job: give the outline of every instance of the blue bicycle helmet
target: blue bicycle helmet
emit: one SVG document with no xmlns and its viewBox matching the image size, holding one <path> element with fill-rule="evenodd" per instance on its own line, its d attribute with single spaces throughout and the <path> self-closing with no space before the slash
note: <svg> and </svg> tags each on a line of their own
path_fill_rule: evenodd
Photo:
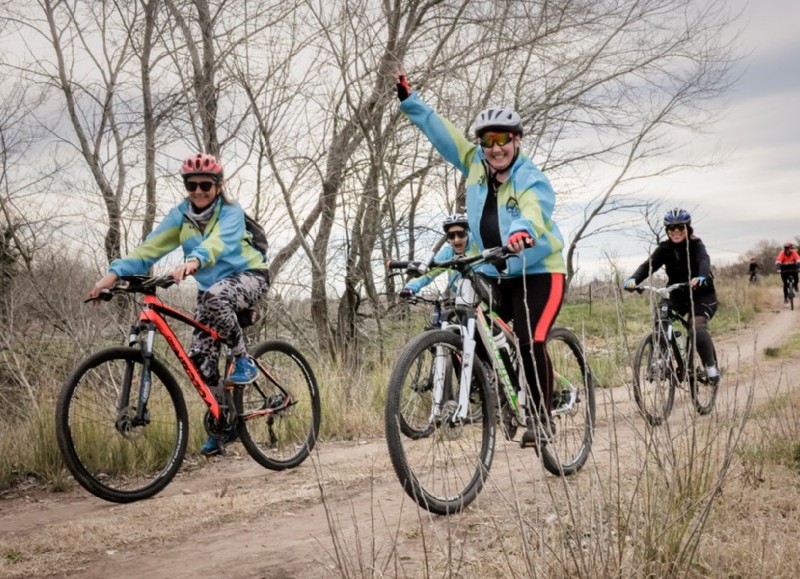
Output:
<svg viewBox="0 0 800 579">
<path fill-rule="evenodd" d="M 691 226 L 691 215 L 686 210 L 676 207 L 667 212 L 664 218 L 664 226 L 675 225 L 682 225 Z"/>
</svg>

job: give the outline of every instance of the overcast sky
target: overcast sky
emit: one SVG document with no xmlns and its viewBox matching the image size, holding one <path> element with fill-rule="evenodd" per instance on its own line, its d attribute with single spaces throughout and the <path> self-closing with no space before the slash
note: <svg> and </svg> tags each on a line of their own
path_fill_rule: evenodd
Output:
<svg viewBox="0 0 800 579">
<path fill-rule="evenodd" d="M 730 0 L 732 6 L 744 9 L 742 47 L 746 54 L 740 67 L 742 76 L 729 95 L 730 103 L 722 119 L 712 129 L 713 133 L 707 140 L 707 147 L 720 147 L 728 157 L 724 165 L 701 171 L 688 172 L 655 180 L 646 189 L 654 198 L 667 197 L 670 204 L 686 207 L 692 212 L 696 232 L 707 245 L 713 263 L 724 264 L 741 258 L 760 240 L 775 240 L 782 243 L 800 234 L 800 0 Z M 646 258 L 645 248 L 629 243 L 621 243 L 619 236 L 606 236 L 581 251 L 580 264 L 586 273 L 596 271 L 600 253 L 610 249 L 624 267 L 637 264 Z M 564 223 L 565 234 L 569 235 L 569 223 Z"/>
</svg>

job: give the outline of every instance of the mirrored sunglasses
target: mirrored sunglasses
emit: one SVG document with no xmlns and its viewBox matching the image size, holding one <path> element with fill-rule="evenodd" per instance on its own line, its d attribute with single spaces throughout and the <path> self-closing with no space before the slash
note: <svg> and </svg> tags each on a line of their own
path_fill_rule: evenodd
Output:
<svg viewBox="0 0 800 579">
<path fill-rule="evenodd" d="M 666 228 L 667 231 L 673 231 L 677 230 L 680 231 L 684 231 L 687 227 L 683 224 L 679 224 L 675 225 L 667 225 Z"/>
<path fill-rule="evenodd" d="M 459 239 L 463 239 L 467 237 L 467 232 L 465 231 L 451 231 L 446 234 L 447 239 L 449 240 L 453 240 L 457 238 Z"/>
<path fill-rule="evenodd" d="M 195 192 L 198 187 L 204 192 L 209 192 L 216 183 L 212 181 L 195 182 L 189 181 L 185 181 L 185 187 L 188 192 Z"/>
<path fill-rule="evenodd" d="M 480 145 L 485 148 L 491 148 L 496 144 L 502 147 L 510 142 L 513 138 L 513 134 L 507 132 L 501 133 L 487 132 L 480 139 Z"/>
</svg>

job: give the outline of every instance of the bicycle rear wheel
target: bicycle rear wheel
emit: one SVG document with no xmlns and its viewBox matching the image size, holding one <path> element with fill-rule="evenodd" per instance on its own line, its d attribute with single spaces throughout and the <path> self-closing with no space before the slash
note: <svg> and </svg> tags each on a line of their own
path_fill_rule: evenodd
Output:
<svg viewBox="0 0 800 579">
<path fill-rule="evenodd" d="M 234 402 L 238 417 L 238 431 L 241 442 L 251 457 L 264 467 L 274 470 L 282 470 L 296 467 L 306 459 L 315 446 L 320 429 L 320 399 L 316 379 L 310 365 L 302 354 L 290 344 L 279 341 L 266 341 L 252 349 L 251 355 L 259 368 L 259 374 L 254 382 L 235 387 Z"/>
<path fill-rule="evenodd" d="M 541 447 L 541 457 L 545 468 L 554 475 L 567 476 L 578 471 L 585 463 L 591 451 L 595 420 L 595 397 L 593 377 L 580 341 L 575 334 L 565 328 L 554 328 L 548 336 L 547 349 L 554 371 L 553 407 L 551 414 L 555 435 L 553 441 Z"/>
<path fill-rule="evenodd" d="M 138 349 L 118 347 L 101 351 L 84 360 L 63 385 L 56 407 L 56 438 L 65 464 L 80 485 L 93 494 L 107 501 L 125 503 L 149 498 L 161 491 L 173 478 L 181 466 L 187 445 L 188 422 L 186 406 L 178 385 L 171 373 L 156 359 L 151 359 L 149 393 L 144 420 L 138 424 L 135 417 L 142 375 L 142 354 Z M 123 388 L 128 383 L 130 387 L 129 395 L 122 401 Z"/>
<path fill-rule="evenodd" d="M 484 365 L 479 360 L 475 360 L 470 396 L 471 408 L 463 421 L 457 418 L 457 393 L 461 372 L 462 338 L 451 331 L 429 331 L 415 338 L 405 346 L 393 370 L 388 387 L 385 414 L 386 435 L 389 453 L 395 471 L 406 493 L 422 507 L 435 514 L 446 515 L 458 512 L 475 500 L 483 486 L 491 465 L 495 440 L 494 406 Z M 453 390 L 452 394 L 445 392 L 438 417 L 432 417 L 433 396 L 428 397 L 427 426 L 418 425 L 418 431 L 430 431 L 424 436 L 411 437 L 403 432 L 402 422 L 407 421 L 403 403 L 419 377 L 433 375 L 433 387 L 438 383 L 444 391 L 449 383 Z"/>
<path fill-rule="evenodd" d="M 638 347 L 633 363 L 633 390 L 636 403 L 641 413 L 651 426 L 658 426 L 667 418 L 673 406 L 677 379 L 673 358 L 668 344 L 656 339 L 656 334 L 650 334 L 643 339 Z"/>
</svg>

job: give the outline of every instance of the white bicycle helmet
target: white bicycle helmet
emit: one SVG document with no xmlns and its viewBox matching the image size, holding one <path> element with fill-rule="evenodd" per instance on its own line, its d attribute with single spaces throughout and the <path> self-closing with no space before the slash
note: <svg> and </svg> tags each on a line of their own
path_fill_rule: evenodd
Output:
<svg viewBox="0 0 800 579">
<path fill-rule="evenodd" d="M 489 107 L 478 114 L 474 122 L 474 132 L 479 139 L 486 132 L 490 130 L 511 132 L 523 136 L 523 130 L 521 118 L 517 112 L 512 109 L 503 107 Z"/>
<path fill-rule="evenodd" d="M 469 227 L 467 218 L 466 214 L 460 213 L 447 216 L 442 223 L 442 227 L 445 233 L 446 233 L 451 226 L 455 225 L 459 225 L 463 227 L 467 231 L 469 231 Z"/>
</svg>

